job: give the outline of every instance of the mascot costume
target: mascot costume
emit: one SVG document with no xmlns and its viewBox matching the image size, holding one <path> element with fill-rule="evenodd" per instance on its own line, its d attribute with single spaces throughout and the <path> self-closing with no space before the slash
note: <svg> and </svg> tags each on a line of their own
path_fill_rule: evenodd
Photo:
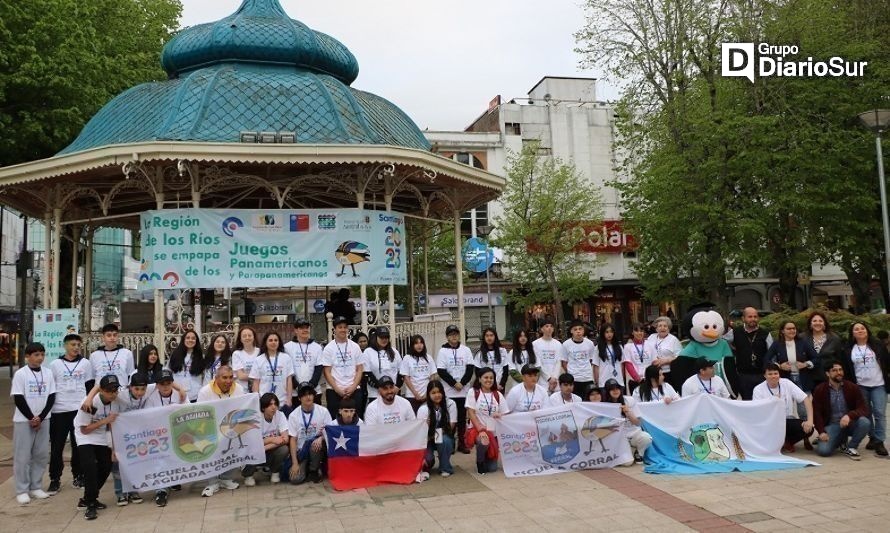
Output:
<svg viewBox="0 0 890 533">
<path fill-rule="evenodd" d="M 720 313 L 715 310 L 716 306 L 710 303 L 703 303 L 692 306 L 683 319 L 681 326 L 681 337 L 691 339 L 680 352 L 678 357 L 671 363 L 672 373 L 678 373 L 675 377 L 680 385 L 688 378 L 696 374 L 697 370 L 697 359 L 704 358 L 714 362 L 716 375 L 722 378 L 732 396 L 736 396 L 739 389 L 734 355 L 728 343 L 723 337 L 726 330 L 724 320 Z"/>
</svg>

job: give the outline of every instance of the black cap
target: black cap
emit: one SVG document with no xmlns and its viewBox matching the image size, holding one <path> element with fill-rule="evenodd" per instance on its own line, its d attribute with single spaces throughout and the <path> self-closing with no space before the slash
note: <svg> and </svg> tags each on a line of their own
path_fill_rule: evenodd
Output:
<svg viewBox="0 0 890 533">
<path fill-rule="evenodd" d="M 137 372 L 130 377 L 129 386 L 148 386 L 148 378 L 146 374 L 141 372 Z"/>
<path fill-rule="evenodd" d="M 307 394 L 311 394 L 314 396 L 315 392 L 315 388 L 308 382 L 301 382 L 297 389 L 297 394 L 299 398 Z"/>
<path fill-rule="evenodd" d="M 460 332 L 460 328 L 459 330 L 458 326 L 452 324 L 452 325 L 447 326 L 445 332 L 446 336 L 454 333 L 459 334 Z"/>
<path fill-rule="evenodd" d="M 162 369 L 159 377 L 157 380 L 158 383 L 169 382 L 174 381 L 174 375 L 172 371 L 168 369 Z"/>
<path fill-rule="evenodd" d="M 390 332 L 388 328 L 386 327 L 380 327 L 376 329 L 375 334 L 376 337 L 386 337 L 386 338 L 390 337 Z"/>
<path fill-rule="evenodd" d="M 699 359 L 697 363 L 697 367 L 699 371 L 707 368 L 715 366 L 715 362 L 703 357 Z"/>
<path fill-rule="evenodd" d="M 311 322 L 307 319 L 302 317 L 298 317 L 294 322 L 293 327 L 296 328 L 309 327 L 311 326 Z"/>
<path fill-rule="evenodd" d="M 391 377 L 385 375 L 378 379 L 377 384 L 377 388 L 383 388 L 389 386 L 395 386 L 395 384 Z"/>
<path fill-rule="evenodd" d="M 540 373 L 540 369 L 530 364 L 527 363 L 522 366 L 521 371 L 521 375 L 536 375 Z"/>
<path fill-rule="evenodd" d="M 100 381 L 100 389 L 107 391 L 117 391 L 120 387 L 120 382 L 117 376 L 113 374 L 108 374 L 110 375 L 103 376 Z"/>
<path fill-rule="evenodd" d="M 332 325 L 335 327 L 339 325 L 340 324 L 349 324 L 349 322 L 345 317 L 341 316 L 338 316 L 333 319 L 333 321 Z"/>
<path fill-rule="evenodd" d="M 613 388 L 619 388 L 619 390 L 622 386 L 616 379 L 612 378 L 611 378 L 606 381 L 604 386 L 603 389 L 607 391 L 611 390 Z"/>
</svg>

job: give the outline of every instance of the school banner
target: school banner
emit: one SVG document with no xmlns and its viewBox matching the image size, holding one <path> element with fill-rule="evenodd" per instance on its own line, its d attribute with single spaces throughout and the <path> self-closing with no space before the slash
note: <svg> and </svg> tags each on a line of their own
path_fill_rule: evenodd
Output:
<svg viewBox="0 0 890 533">
<path fill-rule="evenodd" d="M 265 459 L 258 394 L 249 394 L 238 397 L 202 403 L 173 405 L 121 413 L 111 427 L 115 454 L 119 464 L 124 491 L 148 491 L 185 483 L 208 479 L 248 464 L 263 464 Z"/>
<path fill-rule="evenodd" d="M 785 432 L 785 408 L 783 402 L 769 400 L 741 401 L 729 400 L 706 394 L 697 394 L 671 403 L 653 402 L 639 404 L 644 429 L 653 437 L 653 444 L 647 449 L 645 471 L 651 473 L 690 474 L 707 473 L 744 472 L 766 470 L 799 468 L 818 464 L 786 456 L 780 454 Z"/>
<path fill-rule="evenodd" d="M 497 420 L 497 435 L 500 455 L 506 477 L 522 477 L 591 469 L 611 468 L 632 461 L 632 453 L 626 436 L 622 418 L 617 404 L 595 403 L 574 403 L 525 413 L 511 413 Z"/>
<path fill-rule="evenodd" d="M 351 209 L 317 210 L 238 210 L 181 209 L 151 211 L 141 214 L 141 242 L 143 258 L 139 280 L 141 288 L 210 288 L 243 287 L 333 286 L 407 284 L 404 250 L 405 218 L 400 213 Z"/>
<path fill-rule="evenodd" d="M 63 341 L 65 335 L 78 333 L 79 310 L 75 309 L 41 309 L 33 311 L 33 341 L 43 344 L 45 348 L 45 359 L 43 365 L 47 366 L 54 360 L 63 356 L 65 351 Z"/>
</svg>

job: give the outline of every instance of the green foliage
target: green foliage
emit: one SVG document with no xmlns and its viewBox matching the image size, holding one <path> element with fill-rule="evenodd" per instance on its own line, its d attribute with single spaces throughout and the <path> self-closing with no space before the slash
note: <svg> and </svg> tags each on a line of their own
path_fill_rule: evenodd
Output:
<svg viewBox="0 0 890 533">
<path fill-rule="evenodd" d="M 845 310 L 833 311 L 820 307 L 818 310 L 825 314 L 828 320 L 831 330 L 846 341 L 850 326 L 856 322 L 864 322 L 875 336 L 878 331 L 885 330 L 890 331 L 890 314 L 868 314 L 856 315 Z M 779 330 L 782 324 L 788 321 L 793 321 L 797 327 L 799 332 L 807 332 L 807 321 L 811 313 L 817 309 L 811 308 L 800 312 L 785 307 L 782 311 L 768 315 L 760 320 L 760 325 L 769 330 L 776 339 L 781 338 Z"/>
<path fill-rule="evenodd" d="M 73 140 L 90 117 L 111 98 L 136 84 L 165 77 L 159 61 L 161 48 L 178 26 L 181 4 L 179 0 L 93 0 L 86 2 L 75 0 L 0 0 L 0 165 L 8 165 L 51 156 Z"/>
<path fill-rule="evenodd" d="M 520 153 L 509 153 L 506 167 L 507 185 L 501 200 L 505 212 L 495 220 L 498 235 L 493 244 L 503 249 L 511 278 L 522 290 L 512 292 L 510 299 L 516 309 L 521 310 L 532 304 L 552 301 L 557 307 L 557 320 L 562 323 L 562 302 L 586 299 L 598 290 L 598 283 L 589 278 L 596 261 L 589 255 L 575 250 L 584 241 L 584 233 L 578 230 L 578 222 L 600 222 L 603 214 L 601 193 L 572 166 L 556 158 L 538 156 L 539 143 L 527 143 Z"/>
</svg>

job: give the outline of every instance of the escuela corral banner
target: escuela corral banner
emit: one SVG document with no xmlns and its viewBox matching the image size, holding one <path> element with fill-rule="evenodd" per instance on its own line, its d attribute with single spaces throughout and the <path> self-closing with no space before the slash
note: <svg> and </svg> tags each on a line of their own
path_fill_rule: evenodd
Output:
<svg viewBox="0 0 890 533">
<path fill-rule="evenodd" d="M 258 394 L 248 394 L 243 396 L 202 403 L 173 405 L 127 412 L 119 415 L 112 425 L 113 444 L 125 491 L 149 491 L 180 484 L 208 479 L 249 464 L 263 464 L 265 459 Z"/>
<path fill-rule="evenodd" d="M 687 474 L 739 472 L 798 468 L 818 464 L 781 455 L 785 432 L 785 404 L 778 399 L 747 401 L 728 400 L 707 394 L 697 394 L 671 403 L 653 402 L 639 404 L 644 429 L 652 436 L 653 442 L 646 452 L 645 473 Z"/>
<path fill-rule="evenodd" d="M 632 461 L 632 453 L 625 433 L 625 429 L 618 405 L 602 403 L 574 403 L 525 413 L 512 413 L 498 419 L 497 428 L 498 445 L 504 472 L 507 477 L 522 477 L 591 469 L 611 468 Z"/>
<path fill-rule="evenodd" d="M 151 211 L 141 214 L 141 242 L 143 257 L 139 281 L 141 286 L 160 289 L 183 288 L 266 287 L 297 286 L 403 285 L 407 283 L 406 262 L 404 255 L 405 216 L 395 212 L 352 209 L 325 210 L 241 210 L 180 209 Z"/>
</svg>

